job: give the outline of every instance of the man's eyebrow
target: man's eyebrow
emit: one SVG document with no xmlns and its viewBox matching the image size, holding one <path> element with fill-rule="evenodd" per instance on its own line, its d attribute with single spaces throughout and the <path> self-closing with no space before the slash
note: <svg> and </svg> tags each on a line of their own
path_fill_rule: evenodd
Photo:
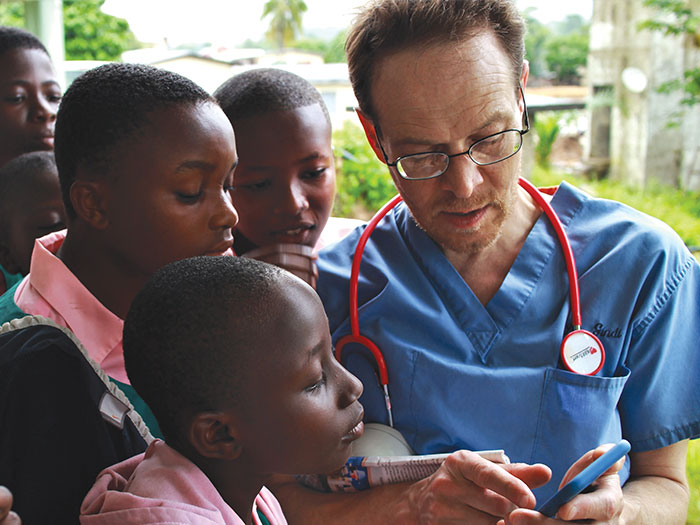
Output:
<svg viewBox="0 0 700 525">
<path fill-rule="evenodd" d="M 483 124 L 471 131 L 468 136 L 473 138 L 481 134 L 483 134 L 485 129 L 496 124 L 508 121 L 512 116 L 510 111 L 497 110 L 486 115 L 483 119 Z M 417 137 L 405 137 L 392 142 L 396 145 L 425 145 L 431 147 L 446 147 L 448 144 L 440 143 L 433 143 L 432 141 Z"/>
</svg>

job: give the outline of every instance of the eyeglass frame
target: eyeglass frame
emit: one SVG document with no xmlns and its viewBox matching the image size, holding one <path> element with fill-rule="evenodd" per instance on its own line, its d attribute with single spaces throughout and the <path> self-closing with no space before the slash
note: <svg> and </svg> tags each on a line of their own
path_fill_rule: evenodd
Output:
<svg viewBox="0 0 700 525">
<path fill-rule="evenodd" d="M 378 124 L 375 124 L 375 129 L 377 142 L 384 157 L 387 166 L 395 168 L 400 177 L 405 180 L 417 181 L 420 180 L 429 180 L 441 176 L 449 169 L 450 159 L 460 156 L 467 155 L 472 162 L 479 166 L 486 166 L 496 164 L 514 156 L 521 150 L 523 141 L 522 136 L 530 131 L 529 117 L 522 84 L 519 81 L 518 86 L 523 102 L 524 109 L 523 116 L 525 125 L 525 129 L 510 128 L 484 137 L 472 143 L 468 149 L 460 153 L 450 154 L 437 151 L 428 151 L 399 156 L 394 162 L 390 162 L 380 139 L 381 130 Z M 520 145 L 517 150 L 505 157 L 498 160 L 486 163 L 477 162 L 471 155 L 471 150 L 478 144 L 493 137 L 516 130 L 520 135 Z M 438 174 L 427 177 L 414 178 L 408 177 L 403 175 L 398 167 L 398 163 L 402 160 L 408 158 L 428 154 L 435 154 L 444 155 L 447 159 L 447 163 L 444 170 Z"/>
</svg>

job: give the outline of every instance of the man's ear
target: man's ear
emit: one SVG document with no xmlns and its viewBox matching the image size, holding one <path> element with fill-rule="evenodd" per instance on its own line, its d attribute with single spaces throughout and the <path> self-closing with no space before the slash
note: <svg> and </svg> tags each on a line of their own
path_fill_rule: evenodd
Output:
<svg viewBox="0 0 700 525">
<path fill-rule="evenodd" d="M 71 186 L 70 191 L 70 200 L 77 216 L 79 218 L 94 228 L 102 230 L 108 226 L 107 206 L 108 202 L 106 184 L 102 181 L 76 179 Z"/>
<path fill-rule="evenodd" d="M 0 241 L 0 264 L 8 273 L 13 274 L 20 273 L 20 269 L 19 265 L 15 262 L 11 254 L 8 246 L 2 241 Z"/>
<path fill-rule="evenodd" d="M 373 123 L 368 116 L 363 113 L 361 109 L 356 108 L 356 112 L 366 135 L 368 141 L 372 149 L 377 157 L 382 163 L 386 163 L 386 160 L 382 152 L 377 138 L 376 129 Z"/>
<path fill-rule="evenodd" d="M 242 453 L 242 448 L 233 419 L 229 414 L 222 412 L 204 412 L 196 414 L 190 424 L 189 435 L 190 443 L 199 455 L 206 458 L 232 460 L 238 458 Z"/>
</svg>

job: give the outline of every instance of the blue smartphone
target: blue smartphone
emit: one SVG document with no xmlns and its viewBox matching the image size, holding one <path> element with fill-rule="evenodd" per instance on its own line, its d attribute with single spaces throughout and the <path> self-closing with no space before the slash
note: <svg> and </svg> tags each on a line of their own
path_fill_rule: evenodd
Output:
<svg viewBox="0 0 700 525">
<path fill-rule="evenodd" d="M 588 466 L 550 498 L 536 508 L 537 511 L 549 517 L 554 517 L 558 511 L 560 507 L 572 499 L 588 487 L 599 477 L 630 451 L 631 447 L 629 442 L 623 439 Z"/>
</svg>

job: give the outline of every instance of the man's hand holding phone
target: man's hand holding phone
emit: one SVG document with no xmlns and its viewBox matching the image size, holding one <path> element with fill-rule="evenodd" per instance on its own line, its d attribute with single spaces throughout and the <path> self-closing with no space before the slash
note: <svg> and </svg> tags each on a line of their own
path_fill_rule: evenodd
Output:
<svg viewBox="0 0 700 525">
<path fill-rule="evenodd" d="M 593 520 L 597 523 L 616 523 L 623 509 L 623 497 L 618 474 L 624 463 L 626 454 L 630 449 L 629 443 L 623 439 L 616 445 L 606 444 L 588 452 L 573 464 L 566 473 L 560 485 L 560 490 L 548 500 L 539 504 L 536 510 L 518 509 L 512 512 L 503 522 L 507 525 L 519 525 L 550 524 L 579 520 Z M 583 492 L 590 487 L 595 490 Z"/>
</svg>

